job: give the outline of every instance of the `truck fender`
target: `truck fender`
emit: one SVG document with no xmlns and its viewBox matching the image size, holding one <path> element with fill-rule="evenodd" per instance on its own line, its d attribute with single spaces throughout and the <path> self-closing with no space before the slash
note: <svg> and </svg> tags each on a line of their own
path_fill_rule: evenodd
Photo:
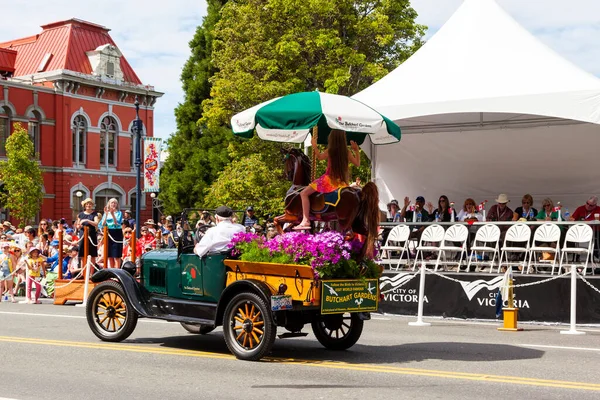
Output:
<svg viewBox="0 0 600 400">
<path fill-rule="evenodd" d="M 120 283 L 127 298 L 127 302 L 140 316 L 149 317 L 151 316 L 146 307 L 147 301 L 147 297 L 144 293 L 145 289 L 137 282 L 129 272 L 121 269 L 110 268 L 100 270 L 91 277 L 92 282 L 99 283 L 108 280 L 116 280 Z"/>
<path fill-rule="evenodd" d="M 239 293 L 244 292 L 252 292 L 260 296 L 270 307 L 271 301 L 271 297 L 273 294 L 271 290 L 267 284 L 261 281 L 252 279 L 248 279 L 244 280 L 239 280 L 226 287 L 224 291 L 223 291 L 219 300 L 216 317 L 216 324 L 221 326 L 225 309 L 233 297 Z M 272 312 L 269 317 L 275 322 Z"/>
</svg>

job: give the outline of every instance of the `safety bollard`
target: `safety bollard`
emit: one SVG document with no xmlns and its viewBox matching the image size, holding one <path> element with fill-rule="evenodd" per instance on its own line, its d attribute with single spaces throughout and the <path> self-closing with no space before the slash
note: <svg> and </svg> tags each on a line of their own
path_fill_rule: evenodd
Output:
<svg viewBox="0 0 600 400">
<path fill-rule="evenodd" d="M 418 301 L 419 299 L 418 306 L 418 310 L 417 321 L 409 322 L 408 325 L 413 326 L 430 326 L 431 324 L 423 321 L 423 306 L 424 300 L 425 278 L 425 271 L 426 267 L 425 263 L 422 263 L 420 271 L 419 294 Z"/>
<path fill-rule="evenodd" d="M 570 329 L 567 331 L 560 331 L 560 334 L 580 335 L 584 335 L 585 332 L 576 330 L 576 291 L 577 279 L 576 266 L 571 264 L 571 282 L 570 315 Z"/>
</svg>

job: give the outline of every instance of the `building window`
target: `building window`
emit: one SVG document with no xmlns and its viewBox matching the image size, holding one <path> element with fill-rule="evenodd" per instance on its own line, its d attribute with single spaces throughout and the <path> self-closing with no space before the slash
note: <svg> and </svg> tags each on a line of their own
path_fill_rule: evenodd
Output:
<svg viewBox="0 0 600 400">
<path fill-rule="evenodd" d="M 116 166 L 116 145 L 118 130 L 116 121 L 113 117 L 107 116 L 101 121 L 101 132 L 100 155 L 100 162 L 106 166 Z"/>
<path fill-rule="evenodd" d="M 106 205 L 111 198 L 116 198 L 120 204 L 122 203 L 121 198 L 121 193 L 113 189 L 104 189 L 99 191 L 95 195 L 95 200 L 94 198 L 95 206 L 95 210 L 103 210 Z"/>
<path fill-rule="evenodd" d="M 39 120 L 30 120 L 28 124 L 28 132 L 34 148 L 34 155 L 40 152 L 40 127 Z"/>
<path fill-rule="evenodd" d="M 115 74 L 115 65 L 113 62 L 109 61 L 108 61 L 106 65 L 107 75 L 108 77 L 113 78 Z"/>
<path fill-rule="evenodd" d="M 72 139 L 73 143 L 72 154 L 73 163 L 76 165 L 85 165 L 87 130 L 87 121 L 82 115 L 78 115 L 73 121 L 72 130 Z"/>
<path fill-rule="evenodd" d="M 10 134 L 10 121 L 8 111 L 4 108 L 0 106 L 0 157 L 6 157 L 6 141 Z"/>
</svg>

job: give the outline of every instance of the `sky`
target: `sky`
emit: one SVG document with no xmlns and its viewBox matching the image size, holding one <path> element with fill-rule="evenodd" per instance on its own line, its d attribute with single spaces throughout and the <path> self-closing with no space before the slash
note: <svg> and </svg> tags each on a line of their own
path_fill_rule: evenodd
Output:
<svg viewBox="0 0 600 400">
<path fill-rule="evenodd" d="M 41 25 L 74 17 L 99 24 L 111 29 L 111 35 L 144 84 L 154 85 L 157 91 L 166 93 L 155 105 L 155 136 L 166 138 L 176 130 L 174 109 L 183 99 L 180 77 L 181 70 L 190 53 L 188 44 L 206 12 L 206 2 L 201 0 L 173 0 L 169 1 L 145 0 L 105 0 L 101 2 L 64 0 L 15 0 L 2 7 L 2 23 L 0 27 L 0 42 L 6 41 L 39 33 Z M 581 68 L 600 77 L 600 0 L 496 0 L 508 13 L 545 44 Z M 412 0 L 411 4 L 419 15 L 416 22 L 429 26 L 425 39 L 432 36 L 461 4 L 463 0 Z"/>
</svg>

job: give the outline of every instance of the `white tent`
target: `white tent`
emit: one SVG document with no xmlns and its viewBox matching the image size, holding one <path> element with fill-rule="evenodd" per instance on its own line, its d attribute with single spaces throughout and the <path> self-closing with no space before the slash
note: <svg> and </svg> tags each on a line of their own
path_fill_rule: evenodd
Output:
<svg viewBox="0 0 600 400">
<path fill-rule="evenodd" d="M 507 193 L 512 200 L 509 206 L 516 209 L 523 194 L 532 193 L 537 209 L 545 196 L 571 207 L 582 205 L 591 194 L 600 194 L 600 111 L 600 79 L 583 71 L 548 48 L 523 28 L 492 0 L 466 0 L 447 22 L 419 51 L 382 79 L 354 96 L 398 123 L 402 130 L 402 141 L 393 145 L 365 147 L 374 164 L 374 171 L 382 202 L 395 198 L 402 202 L 404 195 L 412 199 L 421 194 L 436 206 L 438 196 L 445 194 L 460 207 L 466 197 L 493 202 L 498 193 Z"/>
</svg>

